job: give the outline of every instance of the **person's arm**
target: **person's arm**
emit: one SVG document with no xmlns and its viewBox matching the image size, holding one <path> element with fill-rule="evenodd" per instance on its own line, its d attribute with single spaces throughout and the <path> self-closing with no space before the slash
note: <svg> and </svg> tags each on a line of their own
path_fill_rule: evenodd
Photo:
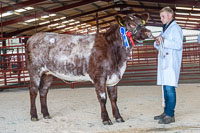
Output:
<svg viewBox="0 0 200 133">
<path fill-rule="evenodd" d="M 180 28 L 176 26 L 175 26 L 171 29 L 171 33 L 169 34 L 172 34 L 172 39 L 165 38 L 164 41 L 164 48 L 179 50 L 183 49 L 182 48 L 183 42 L 183 34 L 181 28 Z"/>
</svg>

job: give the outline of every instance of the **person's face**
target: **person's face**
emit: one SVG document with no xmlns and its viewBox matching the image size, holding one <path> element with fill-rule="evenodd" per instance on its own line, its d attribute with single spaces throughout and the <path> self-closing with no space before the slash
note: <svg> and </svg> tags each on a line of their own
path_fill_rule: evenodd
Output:
<svg viewBox="0 0 200 133">
<path fill-rule="evenodd" d="M 161 22 L 164 24 L 168 24 L 172 19 L 172 14 L 169 13 L 164 11 L 165 12 L 161 12 L 160 14 Z"/>
</svg>

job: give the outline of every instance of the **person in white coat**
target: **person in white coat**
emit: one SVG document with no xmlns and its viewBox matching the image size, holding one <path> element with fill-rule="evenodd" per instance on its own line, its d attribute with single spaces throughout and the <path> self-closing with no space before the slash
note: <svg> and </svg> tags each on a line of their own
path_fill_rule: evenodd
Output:
<svg viewBox="0 0 200 133">
<path fill-rule="evenodd" d="M 164 7 L 164 8 L 160 10 L 160 14 L 161 20 L 163 24 L 163 29 L 160 35 L 161 36 L 156 37 L 156 41 L 154 42 L 154 46 L 159 52 L 158 57 L 157 78 L 157 85 L 161 85 L 162 87 L 163 96 L 164 104 L 164 112 L 160 115 L 154 117 L 155 120 L 159 120 L 158 124 L 168 124 L 174 122 L 175 122 L 174 111 L 175 113 L 176 97 L 176 92 L 175 88 L 177 88 L 178 84 L 181 66 L 182 59 L 183 39 L 183 35 L 182 30 L 179 25 L 178 25 L 174 19 L 174 14 L 173 10 L 169 7 Z"/>
</svg>

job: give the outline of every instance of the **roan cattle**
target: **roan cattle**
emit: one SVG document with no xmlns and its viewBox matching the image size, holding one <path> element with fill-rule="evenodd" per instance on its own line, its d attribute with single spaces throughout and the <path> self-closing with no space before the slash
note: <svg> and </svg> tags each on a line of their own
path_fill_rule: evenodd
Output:
<svg viewBox="0 0 200 133">
<path fill-rule="evenodd" d="M 149 15 L 145 14 L 138 15 L 134 14 L 130 14 L 123 17 L 116 16 L 117 24 L 110 26 L 106 33 L 101 33 L 94 35 L 75 35 L 51 33 L 37 33 L 27 40 L 26 55 L 27 66 L 30 76 L 30 87 L 29 85 L 31 106 L 30 113 L 32 121 L 37 121 L 38 119 L 37 111 L 35 102 L 38 91 L 40 95 L 41 111 L 45 119 L 49 119 L 50 117 L 47 105 L 47 97 L 48 89 L 53 81 L 53 77 L 56 77 L 65 81 L 73 81 L 78 82 L 91 81 L 94 85 L 98 100 L 100 102 L 101 112 L 101 116 L 103 124 L 108 125 L 112 124 L 106 109 L 107 93 L 111 102 L 113 115 L 117 122 L 124 122 L 124 121 L 119 112 L 117 104 L 117 83 L 121 80 L 126 68 L 127 58 L 132 48 L 132 43 L 151 37 L 151 32 L 143 26 L 148 21 Z"/>
</svg>

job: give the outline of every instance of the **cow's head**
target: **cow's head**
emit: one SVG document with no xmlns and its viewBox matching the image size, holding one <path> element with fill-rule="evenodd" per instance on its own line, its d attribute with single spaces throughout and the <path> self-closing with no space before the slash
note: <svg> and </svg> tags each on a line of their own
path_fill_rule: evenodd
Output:
<svg viewBox="0 0 200 133">
<path fill-rule="evenodd" d="M 147 13 L 141 15 L 131 14 L 130 14 L 122 18 L 123 17 L 117 16 L 116 15 L 116 19 L 119 25 L 125 27 L 127 32 L 128 31 L 132 33 L 131 34 L 133 38 L 135 41 L 139 41 L 152 37 L 152 34 L 150 30 L 146 29 L 144 25 L 145 25 L 149 18 L 149 14 Z"/>
</svg>

